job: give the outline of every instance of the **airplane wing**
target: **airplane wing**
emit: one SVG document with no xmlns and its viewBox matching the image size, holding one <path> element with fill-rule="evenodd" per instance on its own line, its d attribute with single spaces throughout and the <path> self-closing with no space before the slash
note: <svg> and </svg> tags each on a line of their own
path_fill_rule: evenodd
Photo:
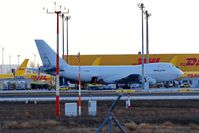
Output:
<svg viewBox="0 0 199 133">
<path fill-rule="evenodd" d="M 50 66 L 42 66 L 38 68 L 25 68 L 28 70 L 36 71 L 37 72 L 41 72 L 49 74 L 56 72 L 56 67 Z M 61 73 L 63 70 L 62 68 L 59 69 Z"/>
<path fill-rule="evenodd" d="M 35 71 L 39 71 L 39 68 L 25 68 L 28 70 Z"/>
<path fill-rule="evenodd" d="M 119 80 L 116 80 L 115 83 L 131 84 L 134 83 L 142 83 L 142 76 L 138 74 L 132 74 L 128 75 L 128 76 L 123 78 Z M 148 76 L 145 76 L 144 80 L 145 78 L 145 82 L 148 81 L 150 85 L 151 84 L 155 84 L 156 82 L 156 80 Z"/>
<path fill-rule="evenodd" d="M 141 75 L 137 74 L 132 74 L 128 75 L 128 76 L 121 79 L 115 81 L 115 83 L 120 83 L 127 84 L 136 83 L 134 82 L 139 83 L 141 83 Z"/>
</svg>

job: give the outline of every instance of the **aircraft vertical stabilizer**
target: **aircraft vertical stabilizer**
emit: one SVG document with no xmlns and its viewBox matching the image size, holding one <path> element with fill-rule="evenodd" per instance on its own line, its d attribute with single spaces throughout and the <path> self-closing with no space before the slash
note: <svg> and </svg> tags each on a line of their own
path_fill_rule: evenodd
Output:
<svg viewBox="0 0 199 133">
<path fill-rule="evenodd" d="M 29 59 L 25 59 L 22 63 L 17 69 L 15 73 L 15 76 L 24 76 L 26 69 Z"/>
<path fill-rule="evenodd" d="M 92 66 L 99 66 L 101 61 L 101 57 L 97 57 L 99 58 L 96 58 L 94 62 L 93 61 Z"/>
<path fill-rule="evenodd" d="M 176 66 L 177 64 L 177 56 L 174 56 L 170 62 L 172 64 Z"/>
<path fill-rule="evenodd" d="M 43 64 L 43 66 L 56 66 L 56 53 L 52 50 L 54 49 L 50 48 L 44 40 L 35 40 L 36 44 L 37 47 Z M 66 62 L 59 57 L 60 65 L 61 66 L 69 65 L 66 63 Z"/>
</svg>

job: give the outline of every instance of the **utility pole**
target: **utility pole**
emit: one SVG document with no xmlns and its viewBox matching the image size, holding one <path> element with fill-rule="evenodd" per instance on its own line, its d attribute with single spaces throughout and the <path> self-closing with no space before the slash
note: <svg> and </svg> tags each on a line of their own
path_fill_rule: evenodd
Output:
<svg viewBox="0 0 199 133">
<path fill-rule="evenodd" d="M 152 15 L 149 13 L 147 12 L 149 11 L 145 11 L 146 19 L 146 63 L 149 63 L 149 43 L 148 30 L 148 18 Z"/>
<path fill-rule="evenodd" d="M 19 66 L 19 61 L 20 55 L 17 55 L 18 59 L 18 68 Z"/>
<path fill-rule="evenodd" d="M 11 66 L 11 57 L 13 56 L 9 55 L 9 69 L 10 73 L 12 73 Z"/>
<path fill-rule="evenodd" d="M 36 54 L 33 53 L 34 59 L 34 66 L 36 69 Z"/>
<path fill-rule="evenodd" d="M 78 111 L 79 109 L 78 113 L 79 111 L 79 116 L 81 116 L 81 78 L 80 74 L 81 72 L 80 59 L 80 51 L 77 56 L 77 59 L 79 68 L 78 79 L 79 92 L 78 95 L 79 93 L 78 98 Z"/>
<path fill-rule="evenodd" d="M 4 47 L 2 46 L 1 45 L 2 49 L 2 64 L 1 69 L 1 73 L 3 73 L 4 60 Z"/>
<path fill-rule="evenodd" d="M 63 51 L 62 58 L 64 60 L 65 60 L 64 57 L 64 50 L 65 52 L 64 47 L 64 14 L 61 14 L 62 20 L 62 45 L 63 49 L 62 53 Z"/>
<path fill-rule="evenodd" d="M 59 15 L 62 14 L 68 14 L 69 12 L 70 11 L 65 12 L 61 11 L 62 7 L 63 6 L 58 6 L 60 7 L 57 11 L 56 6 L 57 6 L 55 1 L 54 5 L 55 3 L 55 10 L 53 12 L 49 12 L 48 9 L 46 10 L 47 14 L 56 14 L 57 26 L 56 25 L 57 31 L 57 48 L 56 63 L 56 107 L 55 111 L 56 109 L 55 114 L 56 116 L 60 116 L 61 115 L 60 112 L 60 98 L 59 83 Z"/>
<path fill-rule="evenodd" d="M 142 86 L 143 90 L 145 87 L 145 83 L 144 78 L 145 78 L 144 71 L 144 31 L 143 18 L 143 12 L 144 14 L 143 8 L 145 8 L 143 3 L 139 3 L 138 6 L 141 10 L 141 16 L 142 30 Z"/>
<path fill-rule="evenodd" d="M 69 53 L 68 40 L 68 21 L 71 17 L 72 16 L 67 16 L 65 17 L 66 23 L 66 41 L 67 55 L 67 62 L 69 65 Z"/>
</svg>

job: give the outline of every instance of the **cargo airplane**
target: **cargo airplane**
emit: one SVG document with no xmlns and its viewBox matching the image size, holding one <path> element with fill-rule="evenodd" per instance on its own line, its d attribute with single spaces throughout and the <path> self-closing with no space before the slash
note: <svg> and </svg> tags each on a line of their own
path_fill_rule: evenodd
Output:
<svg viewBox="0 0 199 133">
<path fill-rule="evenodd" d="M 0 79 L 9 79 L 18 78 L 33 79 L 35 81 L 40 80 L 51 81 L 51 76 L 44 74 L 40 74 L 40 76 L 38 76 L 38 73 L 26 73 L 27 66 L 29 61 L 29 59 L 25 59 L 22 63 L 16 70 L 15 72 L 6 74 L 0 74 Z"/>
<path fill-rule="evenodd" d="M 25 70 L 27 66 L 29 59 L 25 59 L 22 63 L 17 69 L 14 73 L 13 75 L 13 73 L 5 74 L 0 74 L 0 79 L 10 79 L 15 77 L 13 76 L 17 77 L 21 77 L 25 74 Z"/>
<path fill-rule="evenodd" d="M 127 80 L 130 84 L 133 79 L 134 79 L 134 75 L 142 75 L 142 65 L 136 65 L 132 66 L 80 66 L 81 82 L 93 82 L 95 81 L 105 83 L 120 83 L 121 81 L 126 83 Z M 144 64 L 144 73 L 145 77 L 149 77 L 157 82 L 171 81 L 180 78 L 183 74 L 183 72 L 172 64 L 170 63 L 151 63 L 147 64 Z M 48 45 L 44 40 L 35 40 L 43 65 L 40 69 L 42 71 L 49 72 L 47 73 L 55 75 L 56 61 L 56 54 Z M 63 77 L 69 80 L 76 81 L 78 81 L 79 67 L 79 66 L 72 66 L 68 64 L 63 60 L 59 57 L 60 63 L 60 77 Z"/>
</svg>

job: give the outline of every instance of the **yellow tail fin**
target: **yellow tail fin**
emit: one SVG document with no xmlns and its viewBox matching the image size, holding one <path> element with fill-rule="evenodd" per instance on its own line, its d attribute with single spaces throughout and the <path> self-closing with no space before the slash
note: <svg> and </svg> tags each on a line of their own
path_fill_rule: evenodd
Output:
<svg viewBox="0 0 199 133">
<path fill-rule="evenodd" d="M 24 76 L 24 74 L 26 70 L 26 69 L 29 59 L 25 59 L 22 63 L 17 69 L 15 73 L 15 76 Z"/>
<path fill-rule="evenodd" d="M 177 64 L 177 56 L 174 56 L 170 62 L 171 63 L 176 66 Z"/>
<path fill-rule="evenodd" d="M 100 65 L 101 59 L 101 57 L 97 57 L 99 58 L 96 58 L 92 64 L 92 66 L 95 66 Z"/>
</svg>

